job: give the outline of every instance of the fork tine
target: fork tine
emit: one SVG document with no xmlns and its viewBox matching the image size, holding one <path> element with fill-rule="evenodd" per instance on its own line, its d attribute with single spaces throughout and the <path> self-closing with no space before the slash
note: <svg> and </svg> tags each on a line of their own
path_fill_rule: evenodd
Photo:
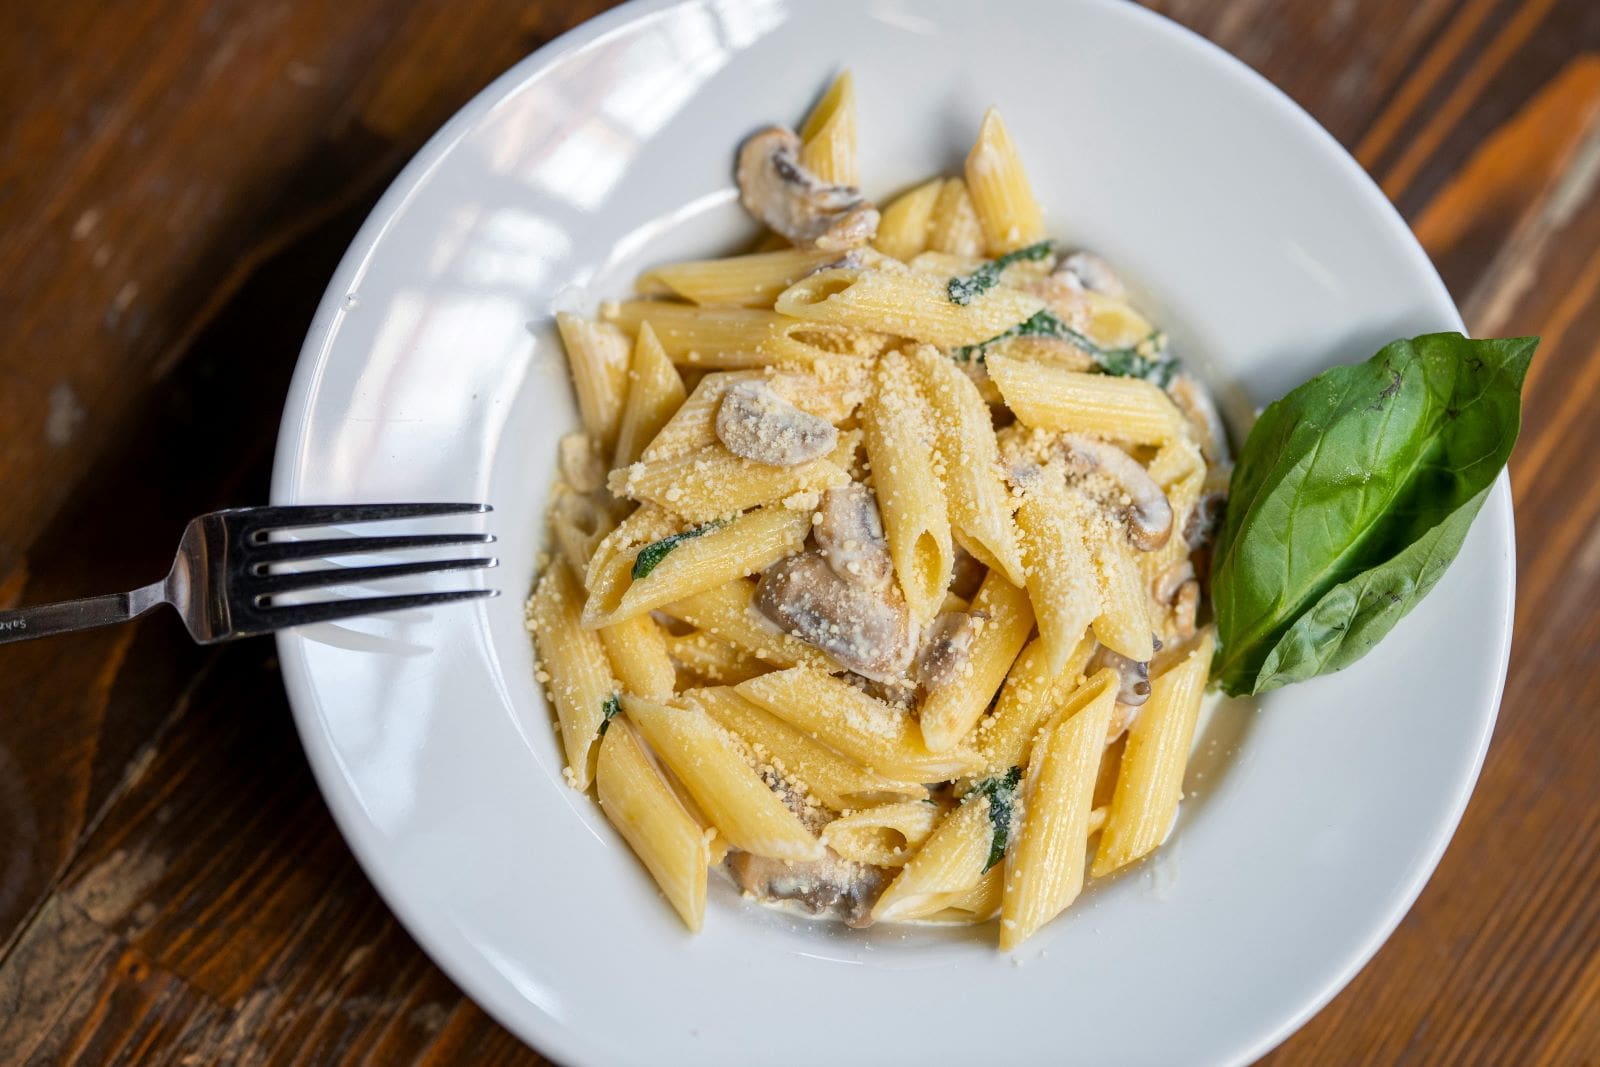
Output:
<svg viewBox="0 0 1600 1067">
<path fill-rule="evenodd" d="M 271 563 L 356 554 L 383 552 L 394 550 L 470 544 L 486 544 L 496 541 L 495 535 L 484 533 L 380 536 L 321 539 L 298 541 L 270 541 L 249 548 L 247 559 L 253 563 Z"/>
<path fill-rule="evenodd" d="M 360 616 L 378 614 L 467 600 L 497 597 L 499 592 L 490 588 L 394 596 L 364 597 L 260 609 L 271 628 L 279 629 Z"/>
<path fill-rule="evenodd" d="M 463 514 L 479 514 L 493 511 L 490 505 L 478 503 L 390 503 L 374 504 L 306 505 L 250 508 L 250 514 L 237 516 L 249 530 L 258 531 L 286 528 L 418 518 Z"/>
<path fill-rule="evenodd" d="M 262 596 L 320 587 L 351 585 L 413 575 L 492 567 L 499 565 L 495 557 L 480 557 L 356 567 L 339 567 L 297 572 L 277 573 L 246 579 L 243 590 L 249 595 Z"/>
</svg>

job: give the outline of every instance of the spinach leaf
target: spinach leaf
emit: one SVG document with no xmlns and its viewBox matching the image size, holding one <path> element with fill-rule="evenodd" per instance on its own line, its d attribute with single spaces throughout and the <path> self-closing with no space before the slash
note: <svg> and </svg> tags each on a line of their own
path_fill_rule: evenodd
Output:
<svg viewBox="0 0 1600 1067">
<path fill-rule="evenodd" d="M 621 711 L 620 701 L 618 695 L 612 693 L 602 704 L 603 718 L 598 728 L 598 736 L 604 736 L 612 719 Z"/>
<path fill-rule="evenodd" d="M 631 574 L 633 579 L 637 580 L 648 576 L 672 550 L 685 541 L 701 536 L 724 525 L 724 521 L 718 520 L 667 537 L 649 544 L 642 548 L 635 558 Z"/>
<path fill-rule="evenodd" d="M 1443 333 L 1392 342 L 1364 364 L 1331 368 L 1268 407 L 1249 434 L 1232 476 L 1229 502 L 1212 561 L 1212 587 L 1220 642 L 1212 673 L 1229 694 L 1253 694 L 1343 668 L 1362 656 L 1433 587 L 1459 549 L 1467 530 L 1510 453 L 1520 426 L 1520 392 L 1538 338 L 1479 340 Z"/>
<path fill-rule="evenodd" d="M 980 295 L 998 284 L 1005 269 L 1013 263 L 1043 259 L 1054 251 L 1053 241 L 1045 240 L 1018 249 L 983 264 L 967 275 L 951 278 L 947 284 L 947 293 L 950 301 L 959 305 L 968 305 Z"/>
<path fill-rule="evenodd" d="M 989 816 L 993 833 L 990 852 L 983 868 L 983 874 L 987 872 L 1003 858 L 1010 834 L 1018 788 L 1021 778 L 1021 768 L 1013 767 L 1005 775 L 997 775 L 984 780 L 973 787 L 963 799 L 963 804 L 983 796 L 989 799 Z"/>
<path fill-rule="evenodd" d="M 1100 373 L 1143 378 L 1165 388 L 1177 369 L 1176 361 L 1165 352 L 1165 338 L 1158 330 L 1134 346 L 1119 348 L 1105 348 L 1068 325 L 1050 311 L 1042 310 L 1029 318 L 1000 334 L 973 345 L 961 346 L 951 350 L 951 357 L 963 362 L 975 358 L 982 363 L 989 346 L 1008 338 L 1022 336 L 1042 336 L 1065 340 L 1090 356 Z"/>
</svg>

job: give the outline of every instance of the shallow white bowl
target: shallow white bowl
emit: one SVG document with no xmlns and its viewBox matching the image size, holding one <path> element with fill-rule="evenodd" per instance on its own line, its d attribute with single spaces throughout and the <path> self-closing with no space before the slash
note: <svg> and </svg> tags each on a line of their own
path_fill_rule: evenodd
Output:
<svg viewBox="0 0 1600 1067">
<path fill-rule="evenodd" d="M 833 72 L 848 65 L 858 78 L 865 188 L 882 197 L 933 171 L 956 169 L 987 103 L 1001 105 L 1057 235 L 1100 252 L 1125 270 L 1187 357 L 1248 408 L 1334 362 L 1365 357 L 1390 338 L 1461 325 L 1436 272 L 1380 192 L 1326 133 L 1265 81 L 1199 38 L 1133 5 L 1085 0 L 639 0 L 589 23 L 525 60 L 474 100 L 431 141 L 383 198 L 338 270 L 303 350 L 279 438 L 273 501 L 487 499 L 505 565 L 488 576 L 507 595 L 486 604 L 308 629 L 280 637 L 283 673 L 309 757 L 342 831 L 379 890 L 434 959 L 499 1021 L 567 1063 L 818 1063 L 950 1062 L 1241 1063 L 1271 1047 L 1331 997 L 1373 953 L 1419 892 L 1461 814 L 1490 734 L 1508 653 L 1513 577 L 1510 495 L 1501 480 L 1453 568 L 1425 603 L 1358 667 L 1216 715 L 1203 741 L 1179 827 L 1157 860 L 1094 891 L 1012 958 L 994 950 L 992 929 L 835 932 L 715 894 L 702 936 L 688 936 L 590 800 L 568 789 L 521 623 L 557 437 L 575 421 L 550 315 L 626 292 L 637 268 L 673 255 L 719 253 L 752 232 L 732 203 L 731 158 L 739 138 L 767 121 L 796 122 Z"/>
</svg>

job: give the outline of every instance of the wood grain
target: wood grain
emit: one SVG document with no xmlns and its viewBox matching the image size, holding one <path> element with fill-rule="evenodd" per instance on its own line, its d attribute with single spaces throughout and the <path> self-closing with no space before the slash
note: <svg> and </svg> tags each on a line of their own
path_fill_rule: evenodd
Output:
<svg viewBox="0 0 1600 1067">
<path fill-rule="evenodd" d="M 214 506 L 264 498 L 269 451 L 293 359 L 324 281 L 382 186 L 436 126 L 488 80 L 534 47 L 606 5 L 496 0 L 347 0 L 343 3 L 165 0 L 119 5 L 63 0 L 0 10 L 0 428 L 0 605 L 133 585 L 163 570 L 183 518 Z M 1512 462 L 1518 529 L 1518 626 L 1502 715 L 1477 791 L 1442 865 L 1394 936 L 1340 996 L 1265 1062 L 1600 1064 L 1600 729 L 1600 422 L 1592 414 L 1600 379 L 1600 8 L 1587 0 L 1336 0 L 1162 0 L 1154 6 L 1231 50 L 1284 88 L 1358 155 L 1415 228 L 1475 333 L 1543 335 L 1526 397 L 1524 437 Z M 123 629 L 0 649 L 0 1063 L 541 1063 L 451 986 L 402 931 L 355 866 L 317 795 L 288 717 L 268 642 L 201 652 L 163 615 Z"/>
</svg>

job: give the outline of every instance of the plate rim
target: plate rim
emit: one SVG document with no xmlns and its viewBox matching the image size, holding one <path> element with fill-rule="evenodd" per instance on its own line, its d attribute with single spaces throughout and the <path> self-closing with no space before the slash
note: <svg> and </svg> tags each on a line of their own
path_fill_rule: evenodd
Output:
<svg viewBox="0 0 1600 1067">
<path fill-rule="evenodd" d="M 303 455 L 330 338 L 347 296 L 357 290 L 369 256 L 418 188 L 453 149 L 490 111 L 545 69 L 659 13 L 703 0 L 626 0 L 555 37 L 512 65 L 469 99 L 425 141 L 378 198 L 331 275 L 300 350 L 285 401 L 276 442 L 269 499 L 275 505 L 301 502 L 295 469 Z M 387 881 L 375 837 L 366 836 L 368 821 L 316 714 L 316 700 L 296 633 L 286 630 L 275 637 L 287 699 L 312 775 L 339 831 L 366 878 L 409 935 L 458 988 L 494 1020 L 541 1055 L 563 1062 L 586 1062 L 595 1049 L 570 1028 L 485 983 L 451 955 L 456 949 L 437 935 L 420 905 L 414 905 L 399 882 Z M 1500 578 L 1504 586 L 1504 613 L 1493 620 L 1494 682 L 1468 761 L 1426 851 L 1413 858 L 1410 876 L 1360 942 L 1352 942 L 1342 964 L 1300 1010 L 1239 1038 L 1230 1062 L 1248 1063 L 1271 1051 L 1325 1008 L 1376 955 L 1417 901 L 1453 839 L 1480 775 L 1502 704 L 1513 634 L 1516 582 L 1514 504 L 1508 471 L 1501 471 L 1488 498 L 1507 551 Z M 1328 165 L 1339 169 L 1360 191 L 1432 287 L 1432 299 L 1461 333 L 1468 333 L 1455 302 L 1414 232 L 1371 175 L 1318 120 L 1266 76 L 1200 33 L 1139 3 L 1122 0 L 1071 0 L 1076 4 L 1114 10 L 1144 24 L 1146 31 L 1166 35 L 1208 56 L 1220 73 L 1240 81 L 1310 135 Z"/>
</svg>

